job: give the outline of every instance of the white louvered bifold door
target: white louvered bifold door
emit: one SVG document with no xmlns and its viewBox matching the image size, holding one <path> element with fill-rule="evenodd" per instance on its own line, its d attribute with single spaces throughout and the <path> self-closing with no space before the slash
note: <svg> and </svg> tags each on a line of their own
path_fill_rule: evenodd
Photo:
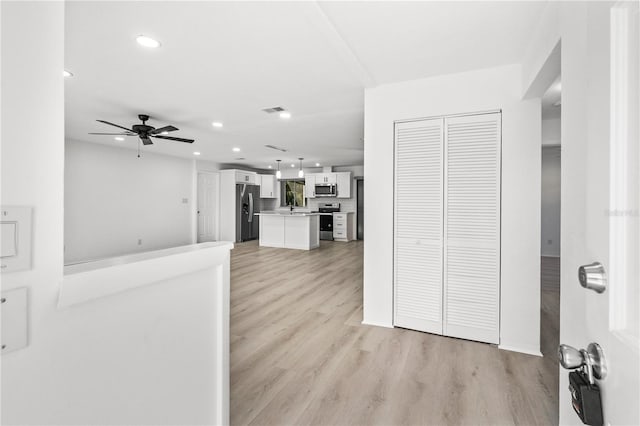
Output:
<svg viewBox="0 0 640 426">
<path fill-rule="evenodd" d="M 500 237 L 501 133 L 501 113 L 445 118 L 445 191 L 444 280 L 444 335 L 492 343 L 499 343 Z"/>
<path fill-rule="evenodd" d="M 396 123 L 395 132 L 394 269 L 394 326 L 442 334 L 442 285 L 443 179 L 443 119 Z"/>
</svg>

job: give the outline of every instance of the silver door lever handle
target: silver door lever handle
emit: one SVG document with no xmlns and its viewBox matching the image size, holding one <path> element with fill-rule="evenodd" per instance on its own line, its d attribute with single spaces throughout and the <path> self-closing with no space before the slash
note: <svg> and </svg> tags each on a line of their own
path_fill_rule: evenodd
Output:
<svg viewBox="0 0 640 426">
<path fill-rule="evenodd" d="M 590 343 L 586 349 L 579 350 L 568 345 L 560 344 L 558 348 L 558 359 L 562 367 L 566 369 L 577 369 L 586 366 L 589 374 L 598 379 L 605 379 L 607 372 L 606 362 L 603 350 L 599 344 L 595 343 Z"/>
</svg>

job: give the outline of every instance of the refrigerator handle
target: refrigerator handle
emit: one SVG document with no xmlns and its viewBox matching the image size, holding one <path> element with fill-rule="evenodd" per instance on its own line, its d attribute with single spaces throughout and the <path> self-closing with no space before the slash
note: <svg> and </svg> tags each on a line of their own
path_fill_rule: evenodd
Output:
<svg viewBox="0 0 640 426">
<path fill-rule="evenodd" d="M 250 224 L 253 220 L 254 208 L 253 210 L 254 205 L 253 200 L 253 195 L 250 191 L 248 194 L 249 198 L 249 209 L 248 222 L 250 222 Z"/>
</svg>

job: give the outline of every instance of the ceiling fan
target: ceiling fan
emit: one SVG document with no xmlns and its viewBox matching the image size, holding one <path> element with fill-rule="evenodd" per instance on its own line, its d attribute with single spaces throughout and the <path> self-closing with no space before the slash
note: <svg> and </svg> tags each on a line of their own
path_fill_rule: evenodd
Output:
<svg viewBox="0 0 640 426">
<path fill-rule="evenodd" d="M 156 138 L 188 143 L 193 143 L 194 139 L 188 139 L 166 136 L 170 132 L 180 130 L 172 125 L 165 126 L 160 128 L 155 128 L 145 124 L 149 119 L 149 115 L 141 114 L 137 116 L 142 122 L 142 124 L 134 124 L 131 129 L 103 120 L 95 120 L 124 130 L 127 132 L 117 133 L 88 133 L 94 135 L 107 135 L 130 136 L 138 136 L 144 145 L 148 145 L 153 144 L 151 137 Z"/>
</svg>

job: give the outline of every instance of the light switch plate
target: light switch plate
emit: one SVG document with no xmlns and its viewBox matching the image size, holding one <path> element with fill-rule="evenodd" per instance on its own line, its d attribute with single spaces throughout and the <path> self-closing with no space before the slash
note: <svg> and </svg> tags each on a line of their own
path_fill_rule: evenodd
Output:
<svg viewBox="0 0 640 426">
<path fill-rule="evenodd" d="M 28 343 L 28 333 L 27 288 L 20 288 L 12 290 L 4 291 L 0 294 L 2 303 L 0 305 L 2 326 L 1 345 L 3 354 L 26 347 Z"/>
<path fill-rule="evenodd" d="M 1 264 L 0 271 L 4 273 L 26 270 L 31 268 L 32 224 L 32 207 L 2 206 L 0 209 L 0 237 L 1 242 L 0 253 L 0 260 Z"/>
</svg>

